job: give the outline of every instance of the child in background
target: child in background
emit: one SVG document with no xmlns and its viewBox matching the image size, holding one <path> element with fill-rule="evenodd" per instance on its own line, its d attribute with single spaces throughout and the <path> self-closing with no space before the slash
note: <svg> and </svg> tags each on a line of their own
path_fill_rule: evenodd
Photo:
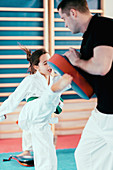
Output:
<svg viewBox="0 0 113 170">
<path fill-rule="evenodd" d="M 18 123 L 22 130 L 28 130 L 31 134 L 32 145 L 34 154 L 34 159 L 35 169 L 38 170 L 57 170 L 57 162 L 56 153 L 53 142 L 53 135 L 51 130 L 51 126 L 49 124 L 51 121 L 51 114 L 55 111 L 60 99 L 60 96 L 63 91 L 71 82 L 72 81 L 72 77 L 68 74 L 64 74 L 59 80 L 55 80 L 58 78 L 51 76 L 52 70 L 48 65 L 47 62 L 49 60 L 50 56 L 45 50 L 46 49 L 41 49 L 37 50 L 31 54 L 29 50 L 27 52 L 27 59 L 29 60 L 30 64 L 30 71 L 31 75 L 29 75 L 23 79 L 23 80 L 17 88 L 1 106 L 0 109 L 0 115 L 1 117 L 6 114 L 14 111 L 21 101 L 25 98 L 27 102 L 22 109 L 20 113 Z"/>
</svg>

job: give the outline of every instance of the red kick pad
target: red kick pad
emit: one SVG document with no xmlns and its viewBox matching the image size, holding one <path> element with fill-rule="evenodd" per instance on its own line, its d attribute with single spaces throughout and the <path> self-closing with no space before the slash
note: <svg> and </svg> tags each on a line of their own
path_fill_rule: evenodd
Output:
<svg viewBox="0 0 113 170">
<path fill-rule="evenodd" d="M 50 64 L 50 67 L 54 69 L 54 70 L 62 75 L 66 73 L 71 75 L 73 78 L 73 80 L 71 84 L 73 90 L 76 91 L 77 94 L 81 97 L 85 99 L 90 99 L 93 94 L 94 94 L 93 89 L 89 83 L 87 81 L 79 72 L 76 68 L 72 66 L 72 65 L 67 58 L 67 57 L 57 54 L 55 54 L 49 59 L 48 64 L 49 66 Z"/>
</svg>

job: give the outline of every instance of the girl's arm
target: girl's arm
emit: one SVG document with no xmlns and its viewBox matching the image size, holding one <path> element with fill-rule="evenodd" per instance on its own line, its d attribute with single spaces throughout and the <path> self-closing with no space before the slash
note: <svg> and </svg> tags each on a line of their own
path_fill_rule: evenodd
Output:
<svg viewBox="0 0 113 170">
<path fill-rule="evenodd" d="M 0 107 L 0 116 L 4 115 L 13 111 L 14 111 L 21 101 L 25 98 L 27 91 L 27 90 L 29 86 L 29 76 L 23 79 L 23 80 L 13 93 L 7 98 L 9 99 L 6 99 Z"/>
<path fill-rule="evenodd" d="M 55 83 L 62 77 L 58 72 L 57 76 L 54 77 L 54 81 L 53 82 Z M 68 84 L 62 91 L 62 94 L 65 90 L 66 91 L 72 88 L 71 85 L 72 84 Z"/>
</svg>

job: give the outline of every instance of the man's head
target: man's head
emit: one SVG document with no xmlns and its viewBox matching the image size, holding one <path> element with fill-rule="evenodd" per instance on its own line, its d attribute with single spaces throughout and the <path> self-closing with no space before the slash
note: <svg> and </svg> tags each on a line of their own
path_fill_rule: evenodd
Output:
<svg viewBox="0 0 113 170">
<path fill-rule="evenodd" d="M 86 0 L 62 0 L 59 4 L 57 8 L 58 12 L 61 7 L 62 13 L 65 13 L 68 17 L 70 14 L 70 10 L 73 9 L 74 9 L 82 13 L 86 13 L 90 11 L 89 10 L 88 5 Z"/>
<path fill-rule="evenodd" d="M 58 6 L 57 8 L 61 17 L 64 21 L 65 22 L 65 26 L 69 28 L 70 29 L 72 33 L 76 33 L 80 32 L 81 26 L 80 21 L 81 23 L 81 16 L 86 15 L 84 14 L 89 14 L 89 10 L 88 5 L 86 0 L 62 0 Z"/>
</svg>

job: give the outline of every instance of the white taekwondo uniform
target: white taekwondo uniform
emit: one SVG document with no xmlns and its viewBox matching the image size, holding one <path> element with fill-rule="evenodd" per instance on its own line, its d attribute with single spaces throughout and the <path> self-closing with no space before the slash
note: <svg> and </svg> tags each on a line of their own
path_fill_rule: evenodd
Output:
<svg viewBox="0 0 113 170">
<path fill-rule="evenodd" d="M 31 97 L 38 97 L 38 98 L 32 101 L 27 102 L 23 107 L 20 113 L 18 123 L 22 130 L 28 130 L 31 134 L 32 145 L 34 154 L 35 169 L 38 170 L 57 170 L 57 162 L 56 153 L 53 142 L 53 136 L 50 125 L 49 124 L 51 120 L 51 114 L 55 111 L 57 106 L 59 102 L 61 91 L 60 93 L 56 93 L 52 91 L 51 92 L 51 87 L 53 83 L 54 83 L 56 78 L 50 77 L 50 82 L 49 87 L 47 81 L 43 75 L 42 75 L 37 71 L 34 75 L 29 75 L 23 79 L 23 80 L 13 93 L 10 95 L 8 99 L 4 101 L 0 108 L 0 116 L 14 111 L 21 101 L 22 101 L 25 97 L 26 101 Z"/>
</svg>

